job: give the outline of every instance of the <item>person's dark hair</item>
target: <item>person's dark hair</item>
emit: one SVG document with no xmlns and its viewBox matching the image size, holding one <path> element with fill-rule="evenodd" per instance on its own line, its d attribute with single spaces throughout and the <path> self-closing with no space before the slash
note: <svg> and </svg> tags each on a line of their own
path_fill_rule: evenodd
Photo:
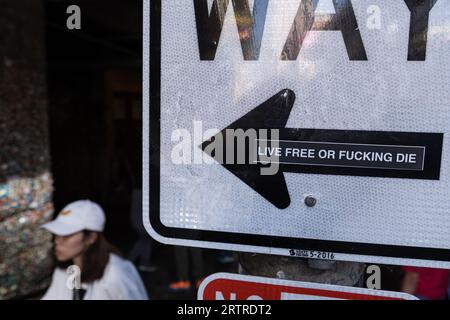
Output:
<svg viewBox="0 0 450 320">
<path fill-rule="evenodd" d="M 81 282 L 86 283 L 90 283 L 102 278 L 106 267 L 109 261 L 110 254 L 112 253 L 117 255 L 122 256 L 121 252 L 114 246 L 109 242 L 106 239 L 102 233 L 97 233 L 97 238 L 95 242 L 82 254 L 82 263 Z M 57 263 L 58 267 L 65 269 L 74 263 L 71 261 L 67 261 L 69 262 Z M 96 233 L 94 231 L 84 230 L 83 235 L 84 239 L 92 233 Z"/>
</svg>

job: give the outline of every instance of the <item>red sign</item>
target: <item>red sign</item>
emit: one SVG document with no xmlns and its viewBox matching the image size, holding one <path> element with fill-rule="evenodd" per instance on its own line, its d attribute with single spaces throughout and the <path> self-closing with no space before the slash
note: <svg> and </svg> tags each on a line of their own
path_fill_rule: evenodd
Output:
<svg viewBox="0 0 450 320">
<path fill-rule="evenodd" d="M 210 276 L 204 280 L 199 289 L 198 300 L 416 300 L 414 296 L 402 293 L 369 289 L 301 282 L 240 275 L 234 274 L 218 273 Z"/>
</svg>

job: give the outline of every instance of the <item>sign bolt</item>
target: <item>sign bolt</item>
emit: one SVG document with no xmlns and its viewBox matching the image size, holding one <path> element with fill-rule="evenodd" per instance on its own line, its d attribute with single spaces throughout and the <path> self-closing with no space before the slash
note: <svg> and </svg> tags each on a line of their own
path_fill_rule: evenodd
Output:
<svg viewBox="0 0 450 320">
<path fill-rule="evenodd" d="M 316 205 L 317 201 L 317 199 L 315 197 L 311 196 L 307 196 L 304 201 L 306 206 L 309 207 L 314 207 Z"/>
</svg>

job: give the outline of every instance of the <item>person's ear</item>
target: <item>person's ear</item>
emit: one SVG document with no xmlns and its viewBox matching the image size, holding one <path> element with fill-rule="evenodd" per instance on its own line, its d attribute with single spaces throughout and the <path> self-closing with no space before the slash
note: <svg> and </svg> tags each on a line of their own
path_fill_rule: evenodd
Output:
<svg viewBox="0 0 450 320">
<path fill-rule="evenodd" d="M 98 233 L 94 232 L 90 232 L 89 235 L 86 240 L 87 244 L 90 245 L 94 244 L 97 241 L 98 237 Z"/>
</svg>

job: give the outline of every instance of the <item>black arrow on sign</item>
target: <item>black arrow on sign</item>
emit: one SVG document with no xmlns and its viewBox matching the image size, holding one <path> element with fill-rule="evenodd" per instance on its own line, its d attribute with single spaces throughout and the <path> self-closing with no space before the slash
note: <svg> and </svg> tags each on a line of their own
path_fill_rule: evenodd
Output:
<svg viewBox="0 0 450 320">
<path fill-rule="evenodd" d="M 295 101 L 295 93 L 287 89 L 280 92 L 230 125 L 219 133 L 224 140 L 223 146 L 227 144 L 225 131 L 228 129 L 241 129 L 245 130 L 249 129 L 272 128 L 277 129 L 285 127 Z M 262 164 L 257 164 L 249 163 L 244 165 L 234 164 L 227 164 L 224 160 L 223 166 L 254 190 L 278 208 L 282 209 L 287 208 L 290 204 L 290 197 L 283 173 L 280 169 L 275 175 L 261 175 L 261 171 Z M 200 146 L 204 152 L 206 147 L 216 140 L 215 136 L 212 140 L 206 141 Z M 210 156 L 216 159 L 214 155 L 207 153 Z M 224 149 L 224 159 L 226 154 Z"/>
<path fill-rule="evenodd" d="M 207 155 L 213 158 L 229 171 L 255 191 L 279 209 L 284 209 L 288 207 L 291 201 L 283 172 L 381 177 L 420 179 L 439 180 L 443 137 L 442 133 L 419 133 L 397 132 L 341 130 L 307 129 L 301 129 L 285 128 L 295 101 L 295 94 L 292 90 L 286 89 L 281 91 L 245 115 L 199 146 Z M 237 154 L 237 146 L 236 141 L 228 141 L 226 130 L 234 131 L 240 129 L 245 130 L 254 129 L 258 135 L 260 129 L 267 129 L 270 134 L 270 129 L 278 129 L 278 141 L 287 144 L 306 144 L 308 148 L 315 148 L 316 152 L 320 150 L 349 151 L 375 151 L 387 153 L 417 153 L 417 163 L 411 164 L 384 162 L 373 162 L 337 161 L 332 159 L 318 160 L 304 159 L 300 162 L 280 162 L 278 171 L 272 175 L 262 175 L 260 170 L 269 164 L 249 161 L 240 165 L 237 161 L 226 162 L 226 146 L 232 143 L 235 158 Z M 245 159 L 252 159 L 251 153 L 257 149 L 251 150 L 249 141 L 246 141 Z M 218 148 L 222 148 L 222 158 L 218 159 L 217 152 Z M 266 138 L 270 141 L 270 135 Z"/>
</svg>

